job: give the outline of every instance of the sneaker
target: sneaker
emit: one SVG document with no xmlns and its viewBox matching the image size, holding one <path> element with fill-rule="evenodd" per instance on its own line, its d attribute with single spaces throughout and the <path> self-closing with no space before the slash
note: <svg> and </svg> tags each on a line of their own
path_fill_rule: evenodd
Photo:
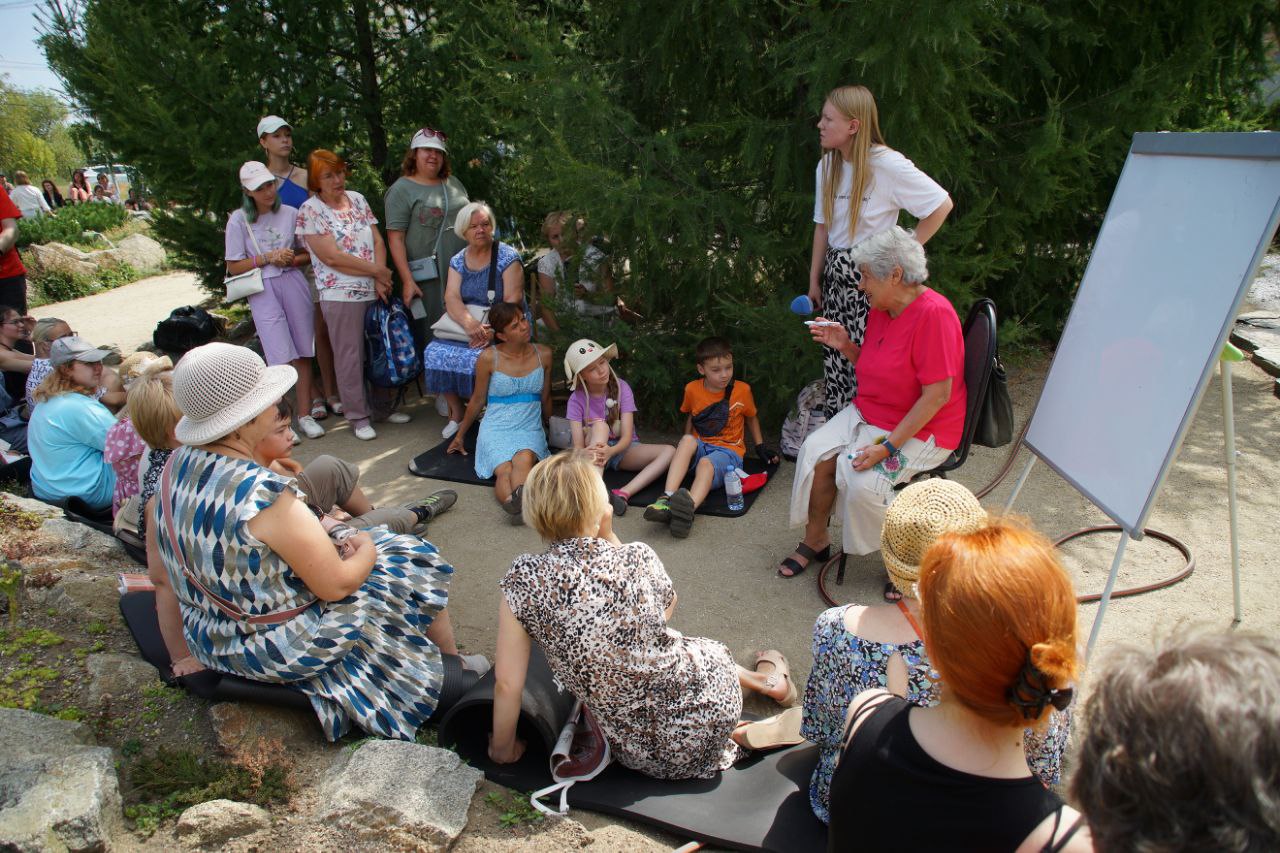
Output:
<svg viewBox="0 0 1280 853">
<path fill-rule="evenodd" d="M 663 496 L 651 504 L 645 509 L 644 516 L 645 520 L 662 523 L 670 523 L 671 519 L 671 512 L 669 504 L 669 496 Z"/>
<path fill-rule="evenodd" d="M 450 413 L 448 402 L 443 394 L 440 394 L 435 396 L 435 408 L 438 414 L 442 417 L 448 417 Z"/>
<path fill-rule="evenodd" d="M 311 401 L 310 417 L 317 421 L 327 418 L 329 413 L 324 400 L 321 398 L 316 398 Z"/>
<path fill-rule="evenodd" d="M 463 668 L 476 673 L 482 676 L 491 669 L 491 665 L 488 659 L 482 654 L 460 654 Z"/>
<path fill-rule="evenodd" d="M 403 424 L 411 422 L 411 416 L 406 413 L 400 412 L 394 412 L 386 417 L 385 422 L 393 424 Z"/>
<path fill-rule="evenodd" d="M 310 439 L 317 439 L 325 435 L 325 430 L 317 423 L 315 418 L 309 415 L 298 418 L 298 424 L 302 432 Z"/>
<path fill-rule="evenodd" d="M 626 497 L 622 495 L 618 490 L 612 490 L 609 496 L 609 499 L 614 515 L 620 517 L 625 515 L 628 505 Z"/>
<path fill-rule="evenodd" d="M 670 527 L 672 535 L 677 538 L 687 538 L 692 526 L 696 509 L 691 494 L 687 489 L 681 488 L 672 495 L 669 500 L 670 518 L 671 516 Z"/>
<path fill-rule="evenodd" d="M 444 439 L 450 439 L 458 432 L 459 426 L 458 422 L 450 420 L 441 431 L 441 434 Z"/>
<path fill-rule="evenodd" d="M 360 440 L 367 441 L 374 440 L 377 436 L 375 431 L 369 424 L 365 424 L 358 427 L 354 428 L 353 433 L 356 438 Z"/>
<path fill-rule="evenodd" d="M 446 513 L 457 501 L 457 492 L 451 489 L 441 489 L 433 493 L 417 505 L 426 511 L 426 520 L 431 521 Z"/>
<path fill-rule="evenodd" d="M 328 408 L 336 415 L 342 415 L 344 412 L 344 407 L 340 400 L 336 398 L 329 398 L 327 402 Z"/>
</svg>

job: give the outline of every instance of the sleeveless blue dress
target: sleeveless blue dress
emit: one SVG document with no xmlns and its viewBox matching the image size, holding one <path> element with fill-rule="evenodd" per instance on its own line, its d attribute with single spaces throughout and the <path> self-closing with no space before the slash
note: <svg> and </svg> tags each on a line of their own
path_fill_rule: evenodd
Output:
<svg viewBox="0 0 1280 853">
<path fill-rule="evenodd" d="M 510 460 L 520 450 L 531 450 L 541 459 L 547 457 L 550 453 L 542 423 L 541 393 L 543 385 L 543 368 L 541 364 L 527 375 L 520 377 L 512 377 L 497 370 L 498 352 L 492 348 L 494 367 L 488 387 L 487 409 L 480 424 L 475 455 L 475 470 L 478 477 L 486 479 L 492 476 L 496 467 Z"/>
</svg>

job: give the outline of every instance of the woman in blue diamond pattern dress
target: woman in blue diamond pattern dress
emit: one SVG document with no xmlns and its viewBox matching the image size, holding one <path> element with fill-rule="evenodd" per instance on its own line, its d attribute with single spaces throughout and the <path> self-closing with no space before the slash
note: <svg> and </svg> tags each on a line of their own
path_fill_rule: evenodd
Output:
<svg viewBox="0 0 1280 853">
<path fill-rule="evenodd" d="M 277 402 L 297 379 L 292 365 L 266 367 L 258 356 L 244 347 L 215 343 L 192 350 L 175 369 L 172 392 L 183 415 L 174 432 L 184 446 L 174 451 L 165 470 L 148 533 L 158 548 L 166 571 L 157 578 L 157 612 L 175 674 L 189 674 L 205 667 L 259 681 L 287 684 L 307 694 L 328 738 L 335 741 L 353 726 L 388 738 L 413 739 L 418 728 L 439 710 L 446 679 L 445 657 L 458 654 L 447 612 L 447 589 L 453 569 L 427 540 L 378 528 L 351 533 L 339 550 L 293 480 L 253 463 L 251 450 L 275 422 Z M 459 662 L 449 661 L 450 678 L 463 678 Z M 488 666 L 470 659 L 474 670 Z"/>
<path fill-rule="evenodd" d="M 476 363 L 475 389 L 457 432 L 446 452 L 466 454 L 464 443 L 467 432 L 485 408 L 476 445 L 475 472 L 481 478 L 495 477 L 495 497 L 517 524 L 521 514 L 523 485 L 533 465 L 550 454 L 543 425 L 551 415 L 550 386 L 550 348 L 530 342 L 530 322 L 520 306 L 512 303 L 500 303 L 492 309 L 489 320 L 494 333 L 494 345 L 484 352 Z"/>
</svg>

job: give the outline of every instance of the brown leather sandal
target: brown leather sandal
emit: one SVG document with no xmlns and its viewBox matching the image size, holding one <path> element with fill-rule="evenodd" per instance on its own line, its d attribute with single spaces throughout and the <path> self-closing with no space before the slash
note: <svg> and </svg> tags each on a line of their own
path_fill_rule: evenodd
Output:
<svg viewBox="0 0 1280 853">
<path fill-rule="evenodd" d="M 816 561 L 825 563 L 831 556 L 831 547 L 830 543 L 821 551 L 815 551 L 802 540 L 794 550 L 801 557 L 807 561 L 802 565 L 790 556 L 781 561 L 778 571 L 779 576 L 788 579 L 796 577 L 805 571 Z M 790 574 L 783 573 L 783 568 L 789 569 Z"/>
</svg>

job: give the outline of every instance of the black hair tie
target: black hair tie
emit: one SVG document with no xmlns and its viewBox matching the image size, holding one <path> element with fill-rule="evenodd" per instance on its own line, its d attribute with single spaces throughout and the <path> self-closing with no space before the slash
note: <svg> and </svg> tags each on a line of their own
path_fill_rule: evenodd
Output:
<svg viewBox="0 0 1280 853">
<path fill-rule="evenodd" d="M 1057 711 L 1064 711 L 1070 704 L 1075 693 L 1072 687 L 1059 688 L 1049 687 L 1049 677 L 1032 662 L 1031 650 L 1027 651 L 1027 659 L 1020 671 L 1016 682 L 1006 691 L 1006 698 L 1010 703 L 1021 710 L 1025 719 L 1036 719 L 1042 714 L 1046 705 L 1052 705 Z"/>
</svg>

